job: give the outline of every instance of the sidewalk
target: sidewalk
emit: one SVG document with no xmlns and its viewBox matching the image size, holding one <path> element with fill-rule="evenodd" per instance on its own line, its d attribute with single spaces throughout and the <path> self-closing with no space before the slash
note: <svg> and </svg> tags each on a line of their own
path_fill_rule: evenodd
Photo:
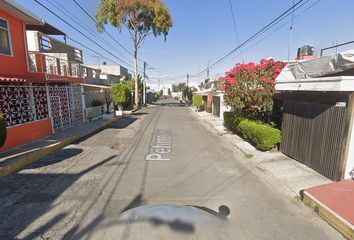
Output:
<svg viewBox="0 0 354 240">
<path fill-rule="evenodd" d="M 223 125 L 223 120 L 209 113 L 203 112 L 196 112 L 194 109 L 190 108 L 193 113 L 204 125 L 217 134 L 224 140 L 228 141 L 242 152 L 247 162 L 247 165 L 267 183 L 283 192 L 291 197 L 300 198 L 300 191 L 308 188 L 330 183 L 332 183 L 332 181 L 304 165 L 279 152 L 262 152 L 257 150 L 250 144 L 235 134 L 229 132 Z"/>
<path fill-rule="evenodd" d="M 194 109 L 190 108 L 196 117 L 210 130 L 215 132 L 223 139 L 232 144 L 242 152 L 247 160 L 247 166 L 265 182 L 280 191 L 292 197 L 297 198 L 301 197 L 301 200 L 307 205 L 311 207 L 326 221 L 347 238 L 351 240 L 354 239 L 354 180 L 346 180 L 339 182 L 334 182 L 330 180 L 306 166 L 288 157 L 280 152 L 262 152 L 257 150 L 250 144 L 235 134 L 229 132 L 223 125 L 223 121 L 219 118 L 211 114 L 204 112 L 196 112 Z"/>
<path fill-rule="evenodd" d="M 42 139 L 26 144 L 19 146 L 4 152 L 0 152 L 0 178 L 4 177 L 14 172 L 19 170 L 25 166 L 44 157 L 45 156 L 74 142 L 82 138 L 86 137 L 99 131 L 106 127 L 112 123 L 120 119 L 120 117 L 110 120 L 104 120 L 100 119 L 92 122 L 86 122 L 68 129 L 62 131 L 58 133 Z"/>
<path fill-rule="evenodd" d="M 326 221 L 344 235 L 348 239 L 354 239 L 354 180 L 343 180 L 343 181 L 327 184 L 307 189 L 303 193 L 303 202 L 310 207 L 314 208 L 317 213 Z"/>
</svg>

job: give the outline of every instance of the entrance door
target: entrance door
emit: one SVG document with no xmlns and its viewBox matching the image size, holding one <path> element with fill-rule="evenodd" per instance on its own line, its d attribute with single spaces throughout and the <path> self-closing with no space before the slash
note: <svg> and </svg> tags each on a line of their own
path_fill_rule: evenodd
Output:
<svg viewBox="0 0 354 240">
<path fill-rule="evenodd" d="M 59 131 L 70 127 L 71 125 L 70 113 L 69 106 L 69 97 L 66 86 L 64 85 L 57 85 L 53 86 L 49 86 L 50 105 L 51 109 L 52 117 L 52 121 L 54 132 L 58 132 Z"/>
</svg>

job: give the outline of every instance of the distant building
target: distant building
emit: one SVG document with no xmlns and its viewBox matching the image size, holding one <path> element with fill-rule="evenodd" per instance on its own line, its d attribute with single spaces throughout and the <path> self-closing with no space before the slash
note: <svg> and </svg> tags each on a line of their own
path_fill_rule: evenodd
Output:
<svg viewBox="0 0 354 240">
<path fill-rule="evenodd" d="M 168 95 L 168 90 L 169 88 L 171 92 L 172 92 L 174 88 L 172 83 L 151 83 L 147 82 L 147 87 L 149 87 L 151 91 L 156 92 L 160 92 L 161 90 L 163 91 L 163 95 L 166 96 Z"/>
<path fill-rule="evenodd" d="M 85 66 L 94 69 L 99 69 L 100 71 L 100 78 L 103 79 L 109 80 L 112 83 L 123 81 L 132 78 L 132 76 L 125 67 L 115 64 L 111 65 L 103 64 L 101 65 L 85 64 Z"/>
</svg>

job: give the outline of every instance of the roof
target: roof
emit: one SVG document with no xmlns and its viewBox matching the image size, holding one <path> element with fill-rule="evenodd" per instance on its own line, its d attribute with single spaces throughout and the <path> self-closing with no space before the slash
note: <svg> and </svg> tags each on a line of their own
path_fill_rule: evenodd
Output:
<svg viewBox="0 0 354 240">
<path fill-rule="evenodd" d="M 27 24 L 43 24 L 42 19 L 35 15 L 35 14 L 24 8 L 20 5 L 15 2 L 16 1 L 10 0 L 0 0 L 0 9 L 18 18 Z"/>
<path fill-rule="evenodd" d="M 0 0 L 0 9 L 23 21 L 27 26 L 26 27 L 27 30 L 37 30 L 44 33 L 44 34 L 55 35 L 66 35 L 63 32 L 51 25 L 47 23 L 39 17 L 27 9 L 26 9 L 14 1 L 12 0 Z"/>
<path fill-rule="evenodd" d="M 344 92 L 348 91 L 350 92 L 354 92 L 354 76 L 337 76 L 335 77 L 309 78 L 305 79 L 297 79 L 285 81 L 276 82 L 275 89 L 278 91 L 327 91 L 325 92 L 331 91 L 335 91 Z"/>
<path fill-rule="evenodd" d="M 50 35 L 66 35 L 65 33 L 53 26 L 43 21 L 43 25 L 37 25 L 29 24 L 26 26 L 26 30 L 29 30 L 38 31 L 45 34 Z"/>
</svg>

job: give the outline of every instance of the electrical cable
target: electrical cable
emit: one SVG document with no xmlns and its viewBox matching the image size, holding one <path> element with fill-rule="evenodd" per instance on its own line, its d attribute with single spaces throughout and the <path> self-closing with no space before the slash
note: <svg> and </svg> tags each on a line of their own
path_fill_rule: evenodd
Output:
<svg viewBox="0 0 354 240">
<path fill-rule="evenodd" d="M 212 68 L 223 60 L 231 55 L 239 49 L 251 41 L 256 38 L 261 34 L 268 30 L 275 25 L 272 25 L 275 23 L 285 15 L 287 14 L 294 8 L 302 2 L 305 0 L 299 0 L 296 4 L 285 11 L 269 23 L 261 29 L 254 34 L 249 38 L 241 44 L 232 50 L 217 61 L 210 66 L 209 65 L 209 69 Z M 208 70 L 208 69 L 205 69 L 201 71 L 191 76 L 191 77 L 195 77 Z M 307 0 L 308 3 L 309 0 Z"/>
</svg>

